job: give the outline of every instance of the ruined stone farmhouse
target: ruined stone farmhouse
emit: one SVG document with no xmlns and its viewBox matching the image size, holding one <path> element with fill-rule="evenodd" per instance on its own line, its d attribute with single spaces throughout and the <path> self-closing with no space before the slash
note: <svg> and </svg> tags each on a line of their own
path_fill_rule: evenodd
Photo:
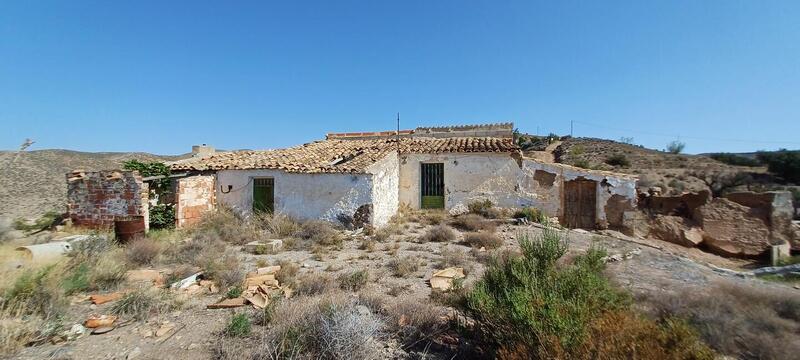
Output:
<svg viewBox="0 0 800 360">
<path fill-rule="evenodd" d="M 524 157 L 513 139 L 513 123 L 440 127 L 422 127 L 411 130 L 362 133 L 330 133 L 322 140 L 284 149 L 206 153 L 170 164 L 174 179 L 174 200 L 177 226 L 182 227 L 194 223 L 206 212 L 218 206 L 227 206 L 244 215 L 262 210 L 284 213 L 299 219 L 319 219 L 331 221 L 352 221 L 357 224 L 385 225 L 402 205 L 417 209 L 437 208 L 458 211 L 473 201 L 489 199 L 495 206 L 508 208 L 535 207 L 552 217 L 557 217 L 566 226 L 578 228 L 618 228 L 623 226 L 623 214 L 636 206 L 635 176 L 582 169 L 561 164 L 545 163 Z M 114 217 L 115 206 L 85 206 L 80 204 L 94 201 L 71 189 L 78 185 L 70 185 L 70 217 L 82 221 Z M 137 198 L 125 193 L 121 195 L 108 195 L 103 198 Z M 98 175 L 84 174 L 86 181 L 93 181 Z M 130 191 L 143 190 L 130 186 Z"/>
</svg>

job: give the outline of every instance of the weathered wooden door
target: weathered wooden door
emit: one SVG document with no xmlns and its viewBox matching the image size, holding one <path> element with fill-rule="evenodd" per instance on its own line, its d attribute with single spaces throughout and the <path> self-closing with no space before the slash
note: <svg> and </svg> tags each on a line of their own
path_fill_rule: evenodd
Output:
<svg viewBox="0 0 800 360">
<path fill-rule="evenodd" d="M 267 212 L 271 213 L 274 212 L 274 179 L 270 178 L 258 178 L 253 180 L 253 208 L 254 212 Z"/>
<path fill-rule="evenodd" d="M 596 226 L 596 193 L 597 183 L 591 180 L 579 179 L 565 182 L 564 191 L 565 191 L 564 212 L 564 217 L 563 224 L 570 228 L 594 229 Z"/>
<path fill-rule="evenodd" d="M 421 166 L 421 208 L 425 209 L 444 208 L 445 203 L 444 198 L 444 163 L 423 163 Z"/>
</svg>

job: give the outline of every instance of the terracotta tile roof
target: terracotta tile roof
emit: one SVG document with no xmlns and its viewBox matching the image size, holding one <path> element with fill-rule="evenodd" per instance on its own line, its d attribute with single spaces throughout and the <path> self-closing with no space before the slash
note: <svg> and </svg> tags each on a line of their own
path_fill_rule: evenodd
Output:
<svg viewBox="0 0 800 360">
<path fill-rule="evenodd" d="M 298 173 L 364 173 L 367 167 L 383 158 L 389 153 L 397 150 L 396 139 L 391 138 L 357 140 L 327 139 L 285 149 L 252 151 L 242 151 L 219 153 L 200 159 L 189 159 L 174 163 L 170 166 L 173 171 L 190 170 L 260 169 L 278 169 Z M 400 140 L 400 149 L 402 153 L 439 153 L 516 152 L 520 149 L 514 144 L 512 139 L 500 138 L 465 138 L 408 138 Z"/>
</svg>

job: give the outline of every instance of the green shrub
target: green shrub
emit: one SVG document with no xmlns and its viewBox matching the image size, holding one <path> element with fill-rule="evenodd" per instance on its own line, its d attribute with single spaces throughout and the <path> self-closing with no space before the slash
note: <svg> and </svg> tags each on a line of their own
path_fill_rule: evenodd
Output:
<svg viewBox="0 0 800 360">
<path fill-rule="evenodd" d="M 548 220 L 547 216 L 543 212 L 536 208 L 530 207 L 525 207 L 516 211 L 513 215 L 513 217 L 519 219 L 524 218 L 531 222 L 534 222 L 542 224 L 547 224 Z"/>
<path fill-rule="evenodd" d="M 365 270 L 359 270 L 348 273 L 340 275 L 339 278 L 340 288 L 344 290 L 353 291 L 357 291 L 364 287 L 367 283 L 369 279 L 369 273 Z"/>
<path fill-rule="evenodd" d="M 591 169 L 592 167 L 590 163 L 587 160 L 583 159 L 578 159 L 573 162 L 573 166 L 586 169 Z"/>
<path fill-rule="evenodd" d="M 488 218 L 493 218 L 497 217 L 498 213 L 493 207 L 493 203 L 487 199 L 479 200 L 468 203 L 467 206 L 470 213 L 479 215 Z"/>
<path fill-rule="evenodd" d="M 29 224 L 22 219 L 18 219 L 14 221 L 13 227 L 17 230 L 28 232 L 31 232 L 45 229 L 50 228 L 58 223 L 62 220 L 62 214 L 56 211 L 49 211 L 42 215 L 39 219 L 35 220 L 33 224 Z"/>
<path fill-rule="evenodd" d="M 251 332 L 252 325 L 250 320 L 246 314 L 240 313 L 232 316 L 229 321 L 225 328 L 224 333 L 226 336 L 235 337 L 243 337 L 248 336 Z"/>
<path fill-rule="evenodd" d="M 774 152 L 759 152 L 756 156 L 759 161 L 767 165 L 770 172 L 782 178 L 786 181 L 798 184 L 800 181 L 800 151 L 791 151 L 784 149 Z"/>
<path fill-rule="evenodd" d="M 226 298 L 232 299 L 233 298 L 237 298 L 241 296 L 243 292 L 243 289 L 239 286 L 234 286 L 230 288 L 229 288 L 226 294 Z"/>
<path fill-rule="evenodd" d="M 628 167 L 632 164 L 630 162 L 624 154 L 618 154 L 620 153 L 609 156 L 610 157 L 606 158 L 605 163 L 614 166 L 624 167 Z"/>
<path fill-rule="evenodd" d="M 175 209 L 173 205 L 169 204 L 157 204 L 149 208 L 149 225 L 151 230 L 160 229 L 170 229 L 175 227 Z"/>
<path fill-rule="evenodd" d="M 667 144 L 666 151 L 672 154 L 680 154 L 684 149 L 686 145 L 686 144 L 680 141 L 676 140 Z"/>
<path fill-rule="evenodd" d="M 3 300 L 0 305 L 3 310 L 13 314 L 28 315 L 38 315 L 44 318 L 55 316 L 63 313 L 67 304 L 63 295 L 63 290 L 56 278 L 58 269 L 54 266 L 49 266 L 36 270 L 32 269 L 24 271 L 9 287 L 2 292 Z"/>
<path fill-rule="evenodd" d="M 495 259 L 488 268 L 484 276 L 467 296 L 466 307 L 484 333 L 499 344 L 518 344 L 538 351 L 540 346 L 547 346 L 542 340 L 549 339 L 566 350 L 576 349 L 583 341 L 591 320 L 605 311 L 626 307 L 627 297 L 613 287 L 602 275 L 604 251 L 592 248 L 585 255 L 577 257 L 571 266 L 557 267 L 555 262 L 565 254 L 567 247 L 560 234 L 553 229 L 545 229 L 542 234 L 533 239 L 526 232 L 519 235 L 522 257 Z"/>
<path fill-rule="evenodd" d="M 759 161 L 755 159 L 735 154 L 729 153 L 713 153 L 708 156 L 713 159 L 729 165 L 740 166 L 756 167 L 761 165 Z"/>
</svg>

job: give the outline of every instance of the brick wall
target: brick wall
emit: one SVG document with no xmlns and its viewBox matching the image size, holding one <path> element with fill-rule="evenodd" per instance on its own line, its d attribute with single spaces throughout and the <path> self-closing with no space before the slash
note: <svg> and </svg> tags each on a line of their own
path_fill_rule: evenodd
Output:
<svg viewBox="0 0 800 360">
<path fill-rule="evenodd" d="M 216 203 L 215 189 L 216 183 L 214 175 L 194 175 L 183 178 L 180 178 L 175 181 L 176 224 L 178 228 L 189 226 L 198 222 L 205 212 L 213 210 Z"/>
<path fill-rule="evenodd" d="M 145 217 L 145 225 L 147 228 L 149 221 L 148 201 L 149 195 L 148 184 L 143 183 L 141 176 L 135 171 L 121 171 L 117 170 L 90 172 L 76 170 L 66 175 L 67 181 L 67 213 L 73 224 L 79 226 L 93 228 L 113 228 L 115 217 L 140 215 Z"/>
</svg>

